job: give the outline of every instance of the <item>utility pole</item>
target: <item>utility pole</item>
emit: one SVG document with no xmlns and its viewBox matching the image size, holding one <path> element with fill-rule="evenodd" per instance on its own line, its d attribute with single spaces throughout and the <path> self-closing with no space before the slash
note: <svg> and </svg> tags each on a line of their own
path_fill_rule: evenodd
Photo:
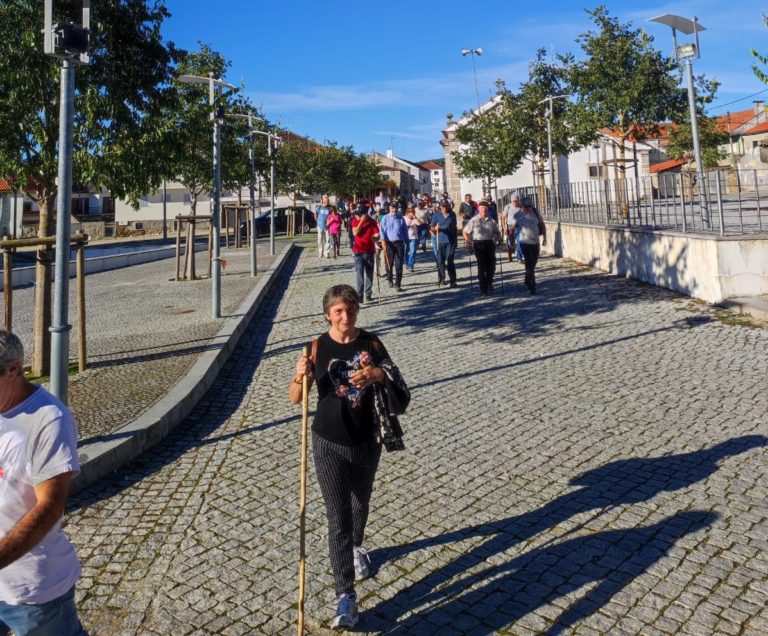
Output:
<svg viewBox="0 0 768 636">
<path fill-rule="evenodd" d="M 51 335 L 50 391 L 66 405 L 68 398 L 68 375 L 69 335 L 72 325 L 68 323 L 69 281 L 69 267 L 71 228 L 70 220 L 71 210 L 75 67 L 77 63 L 85 64 L 89 63 L 88 48 L 89 42 L 90 0 L 83 0 L 82 27 L 64 22 L 53 24 L 53 0 L 44 0 L 44 53 L 62 60 L 60 79 L 59 150 L 58 161 L 54 303 L 50 329 Z"/>
</svg>

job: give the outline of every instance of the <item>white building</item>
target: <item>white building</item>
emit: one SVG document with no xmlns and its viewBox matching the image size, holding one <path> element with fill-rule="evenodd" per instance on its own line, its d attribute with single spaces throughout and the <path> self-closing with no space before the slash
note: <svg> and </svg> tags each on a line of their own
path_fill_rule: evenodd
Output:
<svg viewBox="0 0 768 636">
<path fill-rule="evenodd" d="M 435 197 L 439 197 L 446 191 L 445 176 L 445 172 L 443 166 L 433 161 L 427 161 L 419 165 L 430 172 L 431 190 L 431 194 Z"/>
<path fill-rule="evenodd" d="M 568 196 L 574 201 L 587 200 L 600 180 L 612 180 L 620 177 L 621 156 L 619 139 L 612 131 L 605 129 L 599 132 L 595 142 L 568 155 L 555 157 L 553 169 L 555 185 L 568 191 Z M 649 188 L 650 164 L 666 159 L 661 147 L 661 138 L 645 141 L 624 141 L 625 158 L 624 162 L 627 181 L 631 183 L 629 196 L 647 197 Z M 484 196 L 482 180 L 460 177 L 453 156 L 453 152 L 460 152 L 465 148 L 455 140 L 456 130 L 469 122 L 476 111 L 456 121 L 449 117 L 441 143 L 445 150 L 446 189 L 455 201 L 460 201 L 469 193 L 475 201 Z M 536 185 L 541 183 L 538 163 L 532 158 L 527 158 L 514 173 L 497 179 L 493 183 L 491 189 L 495 198 L 501 192 L 512 190 L 531 193 Z M 496 107 L 501 99 L 497 96 L 480 106 L 480 113 Z M 544 168 L 544 180 L 549 187 L 549 163 Z M 637 156 L 637 171 L 635 171 L 635 152 Z M 573 184 L 569 189 L 565 184 Z"/>
</svg>

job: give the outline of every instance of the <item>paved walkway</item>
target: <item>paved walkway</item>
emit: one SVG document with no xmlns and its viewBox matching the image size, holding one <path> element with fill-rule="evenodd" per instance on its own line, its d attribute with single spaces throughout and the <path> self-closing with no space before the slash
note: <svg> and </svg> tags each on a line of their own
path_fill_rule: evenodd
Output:
<svg viewBox="0 0 768 636">
<path fill-rule="evenodd" d="M 768 454 L 768 330 L 746 326 L 704 305 L 671 293 L 548 258 L 541 261 L 540 296 L 524 296 L 519 266 L 506 267 L 505 297 L 480 300 L 468 288 L 436 290 L 432 268 L 420 260 L 400 296 L 385 290 L 381 304 L 365 305 L 358 323 L 379 333 L 413 389 L 413 402 L 405 423 L 407 452 L 384 456 L 374 494 L 367 540 L 376 576 L 358 586 L 363 610 L 359 631 L 380 634 L 696 634 L 764 634 L 768 632 L 768 482 L 764 473 Z M 320 306 L 321 293 L 332 283 L 352 280 L 350 259 L 324 264 L 305 251 L 283 296 L 275 288 L 207 398 L 164 442 L 138 460 L 72 499 L 66 525 L 85 567 L 77 595 L 81 614 L 93 634 L 291 634 L 296 613 L 299 408 L 287 404 L 287 387 L 300 346 L 324 329 Z M 323 634 L 333 607 L 322 504 L 313 473 L 309 474 L 307 618 L 310 634 Z M 460 273 L 466 283 L 466 259 Z"/>
<path fill-rule="evenodd" d="M 86 316 L 88 368 L 84 373 L 70 376 L 69 403 L 77 418 L 80 441 L 85 442 L 116 430 L 134 419 L 165 395 L 193 365 L 201 352 L 207 350 L 224 321 L 211 319 L 211 282 L 206 278 L 194 281 L 175 282 L 173 258 L 90 275 L 86 279 Z M 222 317 L 230 316 L 260 279 L 250 277 L 250 252 L 246 249 L 222 249 L 222 257 L 228 261 L 222 276 Z M 22 339 L 27 353 L 31 352 L 34 287 L 14 290 L 14 331 Z M 273 261 L 266 243 L 258 243 L 257 265 L 261 276 Z M 77 321 L 74 278 L 70 282 L 70 320 L 74 325 Z M 77 330 L 75 326 L 70 337 L 70 358 L 77 359 Z M 206 277 L 205 251 L 197 254 L 198 274 Z M 277 247 L 282 250 L 284 244 L 281 240 Z"/>
</svg>

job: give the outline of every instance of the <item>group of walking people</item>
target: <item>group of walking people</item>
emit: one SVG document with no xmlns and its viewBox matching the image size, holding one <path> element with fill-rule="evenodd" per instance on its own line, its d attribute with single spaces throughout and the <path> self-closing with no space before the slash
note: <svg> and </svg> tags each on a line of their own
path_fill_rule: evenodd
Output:
<svg viewBox="0 0 768 636">
<path fill-rule="evenodd" d="M 497 247 L 505 237 L 508 259 L 526 263 L 524 283 L 531 295 L 536 293 L 535 269 L 539 258 L 540 244 L 546 245 L 546 225 L 530 198 L 513 195 L 499 218 L 495 202 L 487 198 L 475 203 L 468 193 L 461 204 L 458 217 L 453 208 L 453 203 L 446 193 L 440 201 L 431 201 L 425 196 L 407 203 L 403 215 L 399 200 L 389 200 L 382 192 L 373 203 L 363 200 L 355 203 L 351 200 L 341 202 L 341 212 L 324 197 L 315 212 L 318 228 L 318 257 L 323 258 L 336 258 L 340 252 L 342 228 L 346 227 L 355 261 L 356 287 L 361 303 L 372 301 L 375 276 L 385 277 L 390 288 L 403 292 L 403 269 L 414 273 L 418 251 L 427 252 L 428 237 L 437 271 L 437 286 L 458 287 L 455 262 L 459 235 L 463 238 L 468 252 L 476 258 L 478 285 L 481 297 L 492 294 L 497 262 Z"/>
</svg>

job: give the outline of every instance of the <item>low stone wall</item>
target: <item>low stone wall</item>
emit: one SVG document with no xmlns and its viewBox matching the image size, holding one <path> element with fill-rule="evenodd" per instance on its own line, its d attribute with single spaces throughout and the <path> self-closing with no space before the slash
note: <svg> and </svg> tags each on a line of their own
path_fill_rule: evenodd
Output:
<svg viewBox="0 0 768 636">
<path fill-rule="evenodd" d="M 549 222 L 548 226 L 549 248 L 553 253 L 602 270 L 622 276 L 631 277 L 717 304 L 727 298 L 754 296 L 768 294 L 768 236 L 763 235 L 728 237 L 686 234 L 668 231 Z"/>
<path fill-rule="evenodd" d="M 90 237 L 90 240 L 97 240 L 104 239 L 106 235 L 105 228 L 105 222 L 82 222 L 79 224 L 81 230 Z"/>
</svg>

